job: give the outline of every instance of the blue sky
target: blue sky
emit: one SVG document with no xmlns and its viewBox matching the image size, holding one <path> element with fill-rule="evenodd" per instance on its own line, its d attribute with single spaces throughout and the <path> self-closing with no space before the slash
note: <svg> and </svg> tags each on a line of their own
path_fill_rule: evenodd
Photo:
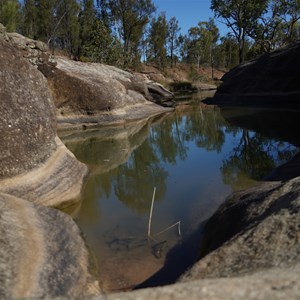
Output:
<svg viewBox="0 0 300 300">
<path fill-rule="evenodd" d="M 196 26 L 199 21 L 208 21 L 209 17 L 214 17 L 214 13 L 210 10 L 211 0 L 153 0 L 153 2 L 157 8 L 158 13 L 162 12 L 166 12 L 167 19 L 169 19 L 173 16 L 175 16 L 179 22 L 179 25 L 183 34 L 187 33 L 189 28 Z M 217 20 L 215 20 L 216 24 L 220 30 L 221 35 L 227 34 L 228 30 L 225 25 L 221 23 Z"/>
</svg>

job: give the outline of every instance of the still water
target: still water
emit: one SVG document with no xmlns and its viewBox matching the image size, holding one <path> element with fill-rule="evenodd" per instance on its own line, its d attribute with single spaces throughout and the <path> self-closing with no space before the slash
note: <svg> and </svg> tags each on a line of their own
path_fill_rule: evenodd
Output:
<svg viewBox="0 0 300 300">
<path fill-rule="evenodd" d="M 234 108 L 221 110 L 216 107 L 206 107 L 199 103 L 180 106 L 172 113 L 146 121 L 141 121 L 117 127 L 103 127 L 88 131 L 60 133 L 62 140 L 78 159 L 87 164 L 90 169 L 90 175 L 83 190 L 82 203 L 76 220 L 82 231 L 92 254 L 101 284 L 106 292 L 132 288 L 142 282 L 161 269 L 165 262 L 166 256 L 173 247 L 181 243 L 202 224 L 208 219 L 231 192 L 253 186 L 274 168 L 288 160 L 298 152 L 299 139 L 290 128 L 299 128 L 299 112 L 241 109 Z M 154 200 L 150 227 L 149 222 L 152 199 Z"/>
</svg>

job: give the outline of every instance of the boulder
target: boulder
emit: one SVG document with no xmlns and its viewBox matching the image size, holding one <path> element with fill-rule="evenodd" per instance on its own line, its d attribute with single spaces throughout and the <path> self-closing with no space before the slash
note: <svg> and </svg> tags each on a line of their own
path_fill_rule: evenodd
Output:
<svg viewBox="0 0 300 300">
<path fill-rule="evenodd" d="M 264 182 L 257 186 L 248 190 L 235 193 L 226 200 L 206 225 L 200 252 L 202 259 L 197 263 L 182 277 L 181 281 L 187 281 L 206 278 L 234 277 L 257 273 L 270 269 L 292 268 L 297 264 L 299 268 L 300 256 L 300 176 L 285 182 L 277 181 Z"/>
<path fill-rule="evenodd" d="M 34 168 L 48 159 L 57 147 L 55 140 L 56 134 L 56 122 L 51 94 L 47 86 L 47 82 L 35 68 L 21 57 L 17 51 L 8 43 L 0 39 L 0 66 L 1 64 L 0 77 L 1 86 L 0 95 L 0 109 L 1 113 L 0 126 L 2 140 L 0 146 L 0 160 L 1 164 L 0 179 L 18 175 Z"/>
<path fill-rule="evenodd" d="M 0 93 L 0 110 L 1 114 L 0 125 L 1 136 L 2 140 L 0 144 L 0 192 L 9 193 L 37 203 L 54 206 L 69 202 L 79 196 L 83 179 L 87 172 L 86 166 L 76 160 L 73 154 L 61 143 L 56 134 L 56 124 L 55 108 L 52 101 L 51 93 L 48 87 L 47 81 L 41 73 L 25 59 L 21 55 L 11 44 L 0 38 L 0 82 L 1 86 Z"/>
<path fill-rule="evenodd" d="M 27 201 L 5 194 L 0 193 L 0 234 L 1 238 L 0 257 L 0 299 L 32 299 L 51 298 L 63 296 L 72 299 L 78 299 L 100 293 L 97 284 L 92 278 L 88 271 L 89 263 L 88 254 L 78 228 L 71 217 L 55 209 L 35 205 Z"/>
<path fill-rule="evenodd" d="M 172 93 L 162 85 L 156 82 L 152 81 L 147 81 L 147 85 L 149 92 L 150 93 L 152 97 L 152 101 L 163 106 L 168 107 L 173 107 L 175 104 L 174 98 L 174 94 Z"/>
<path fill-rule="evenodd" d="M 124 71 L 115 67 L 96 63 L 85 63 L 73 61 L 61 57 L 57 59 L 57 66 L 53 67 L 46 64 L 39 66 L 39 70 L 44 74 L 48 81 L 54 97 L 54 101 L 57 111 L 58 123 L 59 127 L 76 126 L 99 124 L 108 123 L 119 123 L 127 120 L 140 119 L 156 115 L 171 110 L 157 105 L 147 99 L 152 99 L 144 79 L 141 76 Z"/>
<path fill-rule="evenodd" d="M 11 33 L 7 33 L 7 39 L 14 47 L 20 51 L 22 56 L 28 60 L 32 65 L 37 66 L 41 64 L 46 63 L 52 65 L 56 65 L 56 62 L 54 57 L 49 53 L 47 44 L 44 43 L 40 41 L 30 39 L 30 38 L 25 37 L 20 34 L 13 32 Z"/>
<path fill-rule="evenodd" d="M 235 300 L 266 300 L 299 299 L 300 289 L 299 281 L 300 271 L 299 265 L 286 269 L 272 269 L 252 275 L 241 277 L 229 278 L 207 279 L 198 280 L 182 283 L 177 283 L 169 286 L 144 289 L 131 292 L 114 294 L 92 298 L 99 300 L 105 300 L 122 299 L 131 300 L 136 299 L 171 300 L 180 300 L 184 299 L 195 300 L 201 299 L 210 300 L 230 299 Z"/>
<path fill-rule="evenodd" d="M 8 37 L 7 33 L 6 28 L 3 24 L 0 23 L 0 38 L 5 40 L 7 41 L 9 40 Z"/>
<path fill-rule="evenodd" d="M 298 79 L 300 75 L 300 62 L 298 58 L 300 54 L 300 39 L 298 41 L 284 48 L 275 51 L 271 53 L 262 55 L 256 59 L 249 61 L 239 65 L 224 75 L 222 78 L 223 84 L 218 88 L 215 99 L 206 102 L 225 106 L 232 105 L 270 106 L 287 107 L 291 106 L 300 108 L 299 102 L 300 90 Z"/>
</svg>

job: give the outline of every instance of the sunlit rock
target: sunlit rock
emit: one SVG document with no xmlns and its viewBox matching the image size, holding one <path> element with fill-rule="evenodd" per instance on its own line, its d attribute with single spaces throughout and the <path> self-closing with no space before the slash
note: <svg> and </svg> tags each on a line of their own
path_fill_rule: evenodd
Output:
<svg viewBox="0 0 300 300">
<path fill-rule="evenodd" d="M 233 277 L 256 273 L 271 268 L 292 268 L 298 264 L 299 268 L 300 256 L 300 176 L 285 182 L 276 181 L 265 182 L 251 189 L 235 193 L 228 198 L 206 225 L 201 251 L 202 259 L 181 279 L 185 281 L 206 278 Z"/>
<path fill-rule="evenodd" d="M 149 92 L 145 81 L 142 76 L 124 71 L 115 67 L 96 63 L 85 63 L 73 61 L 61 57 L 57 59 L 57 66 L 53 67 L 46 64 L 39 66 L 39 70 L 45 75 L 53 92 L 55 105 L 57 109 L 58 123 L 59 127 L 74 127 L 83 125 L 88 126 L 99 124 L 123 123 L 129 120 L 135 120 L 160 114 L 170 110 L 170 108 L 165 108 L 151 102 L 152 98 Z M 166 93 L 160 92 L 161 99 Z"/>
<path fill-rule="evenodd" d="M 56 123 L 55 108 L 52 101 L 52 97 L 46 80 L 40 72 L 31 64 L 9 43 L 0 38 L 0 82 L 1 86 L 0 93 L 0 130 L 1 134 L 0 153 L 0 191 L 14 195 L 41 204 L 55 206 L 65 203 L 79 196 L 83 178 L 87 172 L 86 166 L 77 161 L 72 153 L 68 151 L 57 137 L 56 132 Z"/>
<path fill-rule="evenodd" d="M 97 285 L 88 272 L 88 254 L 77 226 L 69 216 L 54 209 L 42 206 L 38 206 L 18 198 L 5 194 L 0 193 L 0 234 L 1 238 L 0 257 L 0 299 L 21 299 L 52 298 L 61 296 L 77 299 L 90 295 L 94 295 L 99 293 Z"/>
</svg>

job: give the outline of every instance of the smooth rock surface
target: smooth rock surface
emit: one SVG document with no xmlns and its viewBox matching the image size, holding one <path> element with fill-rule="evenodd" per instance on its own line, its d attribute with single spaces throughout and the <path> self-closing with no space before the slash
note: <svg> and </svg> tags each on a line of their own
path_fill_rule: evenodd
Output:
<svg viewBox="0 0 300 300">
<path fill-rule="evenodd" d="M 106 296 L 94 297 L 93 300 L 100 300 L 104 299 L 111 300 L 115 300 L 119 299 L 126 300 L 139 299 L 179 300 L 186 299 L 197 300 L 201 299 L 210 300 L 280 300 L 285 299 L 298 300 L 300 293 L 300 286 L 299 282 L 300 274 L 300 267 L 299 265 L 286 269 L 271 269 L 251 275 L 242 277 L 211 279 L 205 279 L 182 283 L 156 288 L 151 288 L 125 293 L 114 294 Z"/>
<path fill-rule="evenodd" d="M 48 160 L 44 163 L 41 164 L 36 168 L 20 175 L 4 179 L 0 181 L 0 192 L 10 194 L 27 200 L 37 204 L 48 206 L 64 208 L 72 205 L 80 201 L 80 196 L 82 185 L 84 178 L 87 174 L 87 167 L 77 160 L 73 154 L 66 148 L 58 138 L 56 138 L 57 144 L 58 145 L 56 151 L 52 153 Z"/>
<path fill-rule="evenodd" d="M 298 41 L 284 48 L 275 51 L 271 53 L 262 55 L 256 59 L 244 63 L 239 65 L 224 75 L 222 78 L 223 83 L 217 90 L 216 97 L 206 102 L 209 104 L 215 104 L 225 106 L 231 105 L 240 106 L 246 105 L 250 106 L 283 107 L 300 107 L 300 103 L 299 99 L 300 93 L 299 79 L 300 73 L 300 60 L 298 59 L 300 54 L 300 39 Z"/>
<path fill-rule="evenodd" d="M 235 193 L 228 198 L 206 225 L 205 231 L 200 254 L 203 258 L 189 271 L 183 276 L 182 281 L 209 278 L 240 276 L 253 273 L 271 268 L 285 268 L 294 266 L 300 262 L 300 176 L 285 182 L 265 182 L 255 187 L 245 191 Z"/>
<path fill-rule="evenodd" d="M 76 160 L 74 156 L 61 142 L 57 137 L 56 130 L 57 125 L 54 106 L 52 100 L 52 96 L 45 78 L 35 67 L 22 57 L 21 53 L 8 42 L 0 38 L 0 87 L 0 133 L 2 139 L 0 145 L 0 192 L 5 192 L 41 204 L 55 206 L 68 202 L 79 196 L 83 179 L 87 172 L 87 167 Z"/>
<path fill-rule="evenodd" d="M 57 59 L 57 66 L 53 67 L 46 64 L 39 66 L 39 70 L 44 74 L 48 81 L 53 93 L 55 105 L 57 109 L 58 125 L 61 127 L 76 127 L 76 124 L 88 126 L 95 124 L 108 124 L 121 122 L 149 117 L 172 110 L 157 105 L 149 101 L 151 97 L 144 79 L 136 74 L 132 74 L 112 66 L 94 63 L 85 63 L 72 61 L 61 57 Z"/>
<path fill-rule="evenodd" d="M 0 299 L 22 299 L 51 298 L 62 296 L 73 299 L 81 298 L 85 295 L 94 295 L 99 293 L 99 289 L 88 272 L 88 254 L 78 229 L 71 217 L 54 209 L 36 205 L 9 195 L 0 193 L 0 238 L 1 242 L 0 253 Z"/>
<path fill-rule="evenodd" d="M 51 95 L 45 78 L 28 62 L 20 56 L 19 52 L 12 47 L 9 43 L 0 39 L 0 82 L 1 86 L 0 93 L 0 110 L 1 114 L 0 125 L 1 138 L 0 149 L 0 179 L 12 176 L 18 175 L 36 167 L 47 160 L 57 147 L 55 140 L 56 132 L 56 122 Z"/>
</svg>

